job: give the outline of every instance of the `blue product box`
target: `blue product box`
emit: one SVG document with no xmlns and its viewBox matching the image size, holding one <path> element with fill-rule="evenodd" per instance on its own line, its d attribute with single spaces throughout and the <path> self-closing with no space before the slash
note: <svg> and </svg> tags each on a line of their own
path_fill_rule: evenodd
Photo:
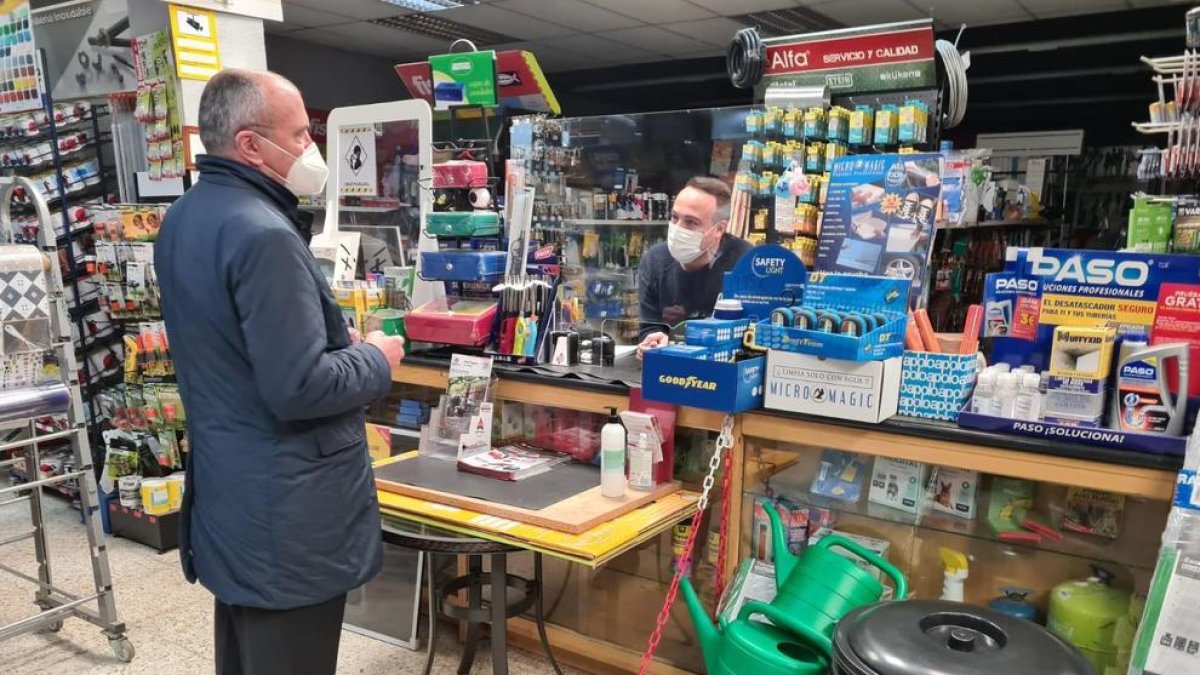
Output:
<svg viewBox="0 0 1200 675">
<path fill-rule="evenodd" d="M 732 345 L 741 345 L 744 335 L 750 324 L 749 319 L 721 319 L 709 318 L 707 319 L 696 319 L 687 321 L 685 325 L 685 342 L 689 345 L 697 345 L 711 347 L 724 347 Z"/>
<path fill-rule="evenodd" d="M 477 281 L 497 281 L 504 273 L 507 254 L 502 251 L 466 251 L 448 250 L 435 252 L 421 252 L 419 276 L 425 280 L 466 282 Z"/>
<path fill-rule="evenodd" d="M 704 360 L 710 359 L 710 348 L 698 345 L 669 345 L 656 350 L 659 354 L 684 358 L 690 358 Z"/>
<path fill-rule="evenodd" d="M 1063 377 L 1052 376 L 1047 379 L 1047 391 L 1055 390 L 1066 391 L 1076 393 L 1095 394 L 1104 393 L 1106 390 L 1106 380 L 1102 379 Z"/>
<path fill-rule="evenodd" d="M 735 413 L 760 408 L 763 402 L 765 363 L 765 357 L 755 357 L 734 363 L 725 363 L 664 354 L 665 348 L 648 350 L 643 357 L 642 387 L 645 399 L 728 413 Z"/>
<path fill-rule="evenodd" d="M 805 291 L 804 307 L 842 311 L 869 312 L 883 315 L 888 320 L 882 326 L 861 336 L 850 336 L 772 324 L 769 320 L 755 324 L 754 342 L 758 347 L 834 359 L 856 361 L 881 360 L 902 356 L 904 349 L 904 336 L 907 319 L 906 309 L 909 290 L 908 280 L 887 277 L 813 272 L 810 276 Z"/>
<path fill-rule="evenodd" d="M 909 416 L 950 421 L 957 419 L 959 412 L 971 397 L 979 368 L 979 358 L 976 354 L 966 355 L 904 351 L 898 413 Z"/>
</svg>

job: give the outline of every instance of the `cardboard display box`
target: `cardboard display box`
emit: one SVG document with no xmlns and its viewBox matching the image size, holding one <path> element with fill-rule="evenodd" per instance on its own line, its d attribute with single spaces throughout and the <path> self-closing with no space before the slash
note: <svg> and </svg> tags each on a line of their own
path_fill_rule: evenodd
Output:
<svg viewBox="0 0 1200 675">
<path fill-rule="evenodd" d="M 897 414 L 903 360 L 899 357 L 884 360 L 863 362 L 823 359 L 813 356 L 772 350 L 768 353 L 764 402 L 767 409 L 796 412 L 873 423 L 878 423 Z"/>
</svg>

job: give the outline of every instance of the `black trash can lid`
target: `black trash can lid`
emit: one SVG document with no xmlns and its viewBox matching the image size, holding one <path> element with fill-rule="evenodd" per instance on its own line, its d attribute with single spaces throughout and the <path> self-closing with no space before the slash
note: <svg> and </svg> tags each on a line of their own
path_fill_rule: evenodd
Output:
<svg viewBox="0 0 1200 675">
<path fill-rule="evenodd" d="M 954 602 L 910 600 L 875 604 L 856 610 L 842 619 L 834 633 L 836 673 L 843 675 L 1047 675 L 1096 675 L 1094 668 L 1079 652 L 1037 624 L 984 608 Z"/>
</svg>

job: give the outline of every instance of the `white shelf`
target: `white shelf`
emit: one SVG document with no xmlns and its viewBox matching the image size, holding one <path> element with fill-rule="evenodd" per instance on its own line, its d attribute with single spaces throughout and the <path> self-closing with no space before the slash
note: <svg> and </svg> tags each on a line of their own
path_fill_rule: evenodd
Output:
<svg viewBox="0 0 1200 675">
<path fill-rule="evenodd" d="M 670 222 L 666 220 L 632 220 L 610 219 L 563 219 L 563 223 L 570 225 L 597 226 L 622 226 L 635 227 L 658 226 L 666 226 Z"/>
<path fill-rule="evenodd" d="M 1146 134 L 1168 133 L 1178 131 L 1185 127 L 1187 123 L 1179 121 L 1173 122 L 1133 122 L 1132 126 L 1141 133 Z"/>
</svg>

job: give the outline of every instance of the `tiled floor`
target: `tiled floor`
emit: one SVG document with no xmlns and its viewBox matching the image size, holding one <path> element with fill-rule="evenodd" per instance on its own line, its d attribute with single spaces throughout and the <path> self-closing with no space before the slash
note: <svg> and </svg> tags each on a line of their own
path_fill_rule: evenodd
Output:
<svg viewBox="0 0 1200 675">
<path fill-rule="evenodd" d="M 27 634 L 0 644 L 0 674 L 9 675 L 56 673 L 170 673 L 174 675 L 209 674 L 214 671 L 211 635 L 212 596 L 201 587 L 188 584 L 182 577 L 175 553 L 160 555 L 147 547 L 120 538 L 107 539 L 118 610 L 138 654 L 130 665 L 117 662 L 98 628 L 79 619 L 68 619 L 60 632 Z M 77 512 L 60 500 L 49 497 L 46 509 L 54 578 L 58 587 L 80 593 L 90 588 L 91 570 L 86 551 L 86 536 Z M 338 673 L 421 673 L 425 655 L 351 633 L 342 631 Z M 33 613 L 33 586 L 0 570 L 0 627 Z M 36 574 L 32 542 L 25 541 L 0 548 L 0 562 L 29 574 Z M 28 507 L 23 504 L 0 508 L 0 540 L 28 529 Z M 444 630 L 439 641 L 439 652 L 433 672 L 441 675 L 456 672 L 458 649 L 450 636 L 454 631 Z M 510 671 L 513 675 L 551 673 L 543 658 L 513 649 L 510 653 Z M 485 644 L 475 665 L 474 673 L 491 673 Z"/>
</svg>

